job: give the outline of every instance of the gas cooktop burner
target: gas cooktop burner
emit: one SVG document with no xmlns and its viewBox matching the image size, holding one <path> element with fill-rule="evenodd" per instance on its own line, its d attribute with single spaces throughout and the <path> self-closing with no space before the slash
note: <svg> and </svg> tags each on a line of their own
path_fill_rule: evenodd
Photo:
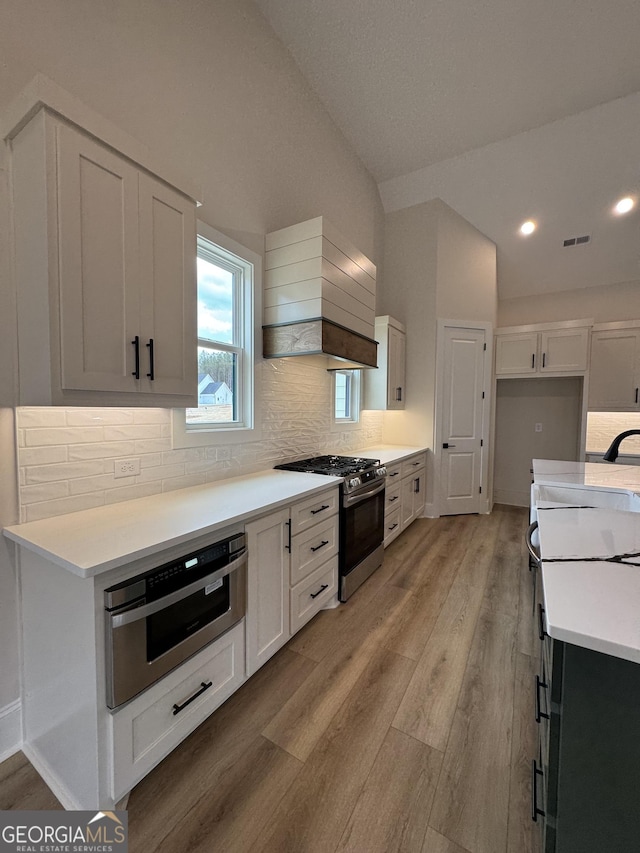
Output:
<svg viewBox="0 0 640 853">
<path fill-rule="evenodd" d="M 344 477 L 372 469 L 380 465 L 379 460 L 367 458 L 325 455 L 274 466 L 278 469 L 293 471 L 331 475 Z"/>
</svg>

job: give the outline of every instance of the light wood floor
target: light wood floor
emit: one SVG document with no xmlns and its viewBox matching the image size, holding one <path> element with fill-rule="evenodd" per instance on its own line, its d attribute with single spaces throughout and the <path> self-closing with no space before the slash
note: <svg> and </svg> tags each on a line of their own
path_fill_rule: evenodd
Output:
<svg viewBox="0 0 640 853">
<path fill-rule="evenodd" d="M 529 776 L 536 735 L 533 714 L 533 625 L 530 581 L 523 542 L 527 520 L 525 510 L 498 506 L 490 516 L 464 516 L 417 521 L 386 551 L 384 566 L 341 608 L 321 613 L 133 791 L 129 803 L 130 849 L 133 853 L 246 853 L 253 850 L 269 853 L 394 853 L 537 853 L 538 842 L 530 816 Z M 60 806 L 21 753 L 0 765 L 0 809 L 55 808 Z"/>
</svg>

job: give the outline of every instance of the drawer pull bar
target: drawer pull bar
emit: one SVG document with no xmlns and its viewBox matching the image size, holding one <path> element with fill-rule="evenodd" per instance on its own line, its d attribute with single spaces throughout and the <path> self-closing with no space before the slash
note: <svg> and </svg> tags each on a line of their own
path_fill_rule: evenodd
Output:
<svg viewBox="0 0 640 853">
<path fill-rule="evenodd" d="M 540 641 L 543 641 L 547 633 L 545 629 L 545 610 L 540 602 L 538 605 L 539 637 Z"/>
<path fill-rule="evenodd" d="M 395 529 L 398 525 L 397 521 L 396 523 L 395 523 L 389 527 L 388 528 L 389 531 L 391 531 Z"/>
<path fill-rule="evenodd" d="M 320 595 L 324 590 L 328 588 L 329 584 L 323 584 L 317 592 L 315 593 L 310 594 L 310 598 L 314 599 Z"/>
<path fill-rule="evenodd" d="M 546 813 L 538 807 L 537 796 L 537 777 L 544 775 L 542 770 L 538 769 L 535 758 L 532 762 L 532 820 L 536 822 L 539 815 L 545 818 Z"/>
<path fill-rule="evenodd" d="M 387 475 L 389 478 L 393 477 L 398 476 L 400 472 L 396 472 L 398 471 L 391 473 Z"/>
<path fill-rule="evenodd" d="M 536 694 L 535 717 L 536 723 L 540 723 L 542 719 L 549 719 L 549 714 L 544 712 L 541 710 L 540 691 L 541 688 L 545 689 L 548 688 L 548 684 L 540 679 L 536 673 Z"/>
<path fill-rule="evenodd" d="M 192 696 L 187 699 L 181 704 L 173 704 L 173 715 L 177 715 L 179 713 L 207 690 L 212 687 L 212 681 L 206 682 L 203 681 L 199 690 L 196 691 Z"/>
<path fill-rule="evenodd" d="M 314 552 L 329 544 L 329 540 L 323 540 L 319 545 L 314 547 L 310 547 L 310 551 Z"/>
<path fill-rule="evenodd" d="M 399 496 L 394 496 L 389 498 L 389 503 L 395 502 L 395 501 L 399 499 Z"/>
<path fill-rule="evenodd" d="M 325 510 L 330 507 L 328 506 L 330 505 L 323 505 L 317 509 L 313 510 L 310 511 L 311 514 L 316 514 Z"/>
<path fill-rule="evenodd" d="M 132 373 L 136 380 L 140 380 L 140 340 L 137 334 L 131 342 L 134 347 L 135 351 L 135 369 Z"/>
<path fill-rule="evenodd" d="M 154 345 L 154 341 L 151 337 L 146 345 L 149 350 L 149 371 L 146 375 L 152 382 L 155 378 L 155 368 Z"/>
</svg>

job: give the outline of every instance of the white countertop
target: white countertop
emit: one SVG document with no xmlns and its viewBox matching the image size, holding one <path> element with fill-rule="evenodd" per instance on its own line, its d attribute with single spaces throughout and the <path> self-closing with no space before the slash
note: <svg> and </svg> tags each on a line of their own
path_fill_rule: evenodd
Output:
<svg viewBox="0 0 640 853">
<path fill-rule="evenodd" d="M 3 532 L 8 538 L 82 577 L 91 577 L 196 538 L 281 507 L 341 483 L 340 477 L 276 470 L 266 471 L 138 499 L 7 527 Z M 379 459 L 385 464 L 401 460 L 426 449 L 422 447 L 382 445 L 341 455 L 357 455 Z"/>
<path fill-rule="evenodd" d="M 418 453 L 425 452 L 428 448 L 421 446 L 389 445 L 380 445 L 371 447 L 351 452 L 351 450 L 348 455 L 365 457 L 379 459 L 382 464 L 387 465 L 400 461 Z"/>
<path fill-rule="evenodd" d="M 572 462 L 562 461 L 533 459 L 534 483 L 541 484 L 580 486 L 591 488 L 605 488 L 609 490 L 619 490 L 640 492 L 640 466 L 632 465 L 622 465 L 615 463 Z"/>
<path fill-rule="evenodd" d="M 274 470 L 267 470 L 214 483 L 172 491 L 166 493 L 12 526 L 4 528 L 4 535 L 27 548 L 82 577 L 90 577 L 209 533 L 288 504 L 338 485 L 341 478 L 331 476 Z"/>
<path fill-rule="evenodd" d="M 543 501 L 537 504 L 545 613 L 548 634 L 557 639 L 640 663 L 640 514 L 607 508 L 577 507 L 555 502 Z M 602 465 L 597 463 L 563 463 L 534 460 L 535 481 L 555 485 L 573 484 L 587 490 L 619 490 L 635 491 L 640 488 L 640 468 L 633 472 L 618 470 L 612 480 L 612 469 L 633 468 L 637 466 Z M 623 557 L 624 562 L 611 559 Z"/>
</svg>

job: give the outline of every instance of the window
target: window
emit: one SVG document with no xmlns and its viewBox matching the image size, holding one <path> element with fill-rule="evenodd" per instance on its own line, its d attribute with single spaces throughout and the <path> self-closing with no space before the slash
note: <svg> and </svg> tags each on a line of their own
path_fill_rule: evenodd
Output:
<svg viewBox="0 0 640 853">
<path fill-rule="evenodd" d="M 333 371 L 334 383 L 333 395 L 334 399 L 334 421 L 337 425 L 344 426 L 350 424 L 358 424 L 360 412 L 360 397 L 361 371 L 354 369 L 345 369 Z"/>
<path fill-rule="evenodd" d="M 261 313 L 255 299 L 260 290 L 261 260 L 259 256 L 206 225 L 199 223 L 197 249 L 197 353 L 193 353 L 198 363 L 198 407 L 175 411 L 173 421 L 173 444 L 178 447 L 225 442 L 231 440 L 255 439 L 254 357 L 256 340 L 255 319 Z"/>
</svg>

